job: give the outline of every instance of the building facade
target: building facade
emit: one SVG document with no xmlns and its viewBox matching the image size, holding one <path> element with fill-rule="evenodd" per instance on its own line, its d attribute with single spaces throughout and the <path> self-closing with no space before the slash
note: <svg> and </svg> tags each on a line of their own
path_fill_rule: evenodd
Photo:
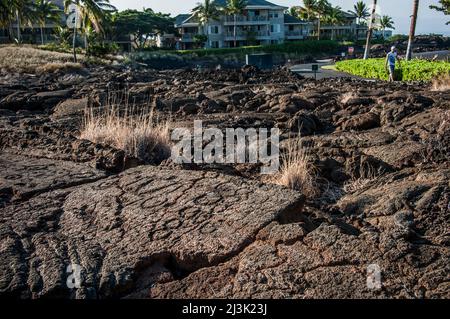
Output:
<svg viewBox="0 0 450 319">
<path fill-rule="evenodd" d="M 281 43 L 288 41 L 302 40 L 308 37 L 312 24 L 298 19 L 284 13 L 288 8 L 283 6 L 277 5 L 264 0 L 248 0 L 243 14 L 235 16 L 223 15 L 216 20 L 212 20 L 206 25 L 202 26 L 193 14 L 184 14 L 177 16 L 175 26 L 179 30 L 180 37 L 177 42 L 178 49 L 190 49 L 199 45 L 197 40 L 200 35 L 207 35 L 207 42 L 206 46 L 212 48 L 228 48 L 236 46 L 253 45 L 264 45 Z M 216 0 L 215 3 L 222 8 L 226 7 L 226 0 Z"/>
<path fill-rule="evenodd" d="M 341 11 L 343 22 L 337 25 L 330 25 L 324 22 L 321 23 L 321 39 L 353 40 L 357 39 L 362 40 L 366 38 L 368 29 L 366 25 L 357 23 L 357 16 L 349 12 Z M 310 30 L 310 37 L 317 37 L 317 22 L 314 22 L 314 26 Z M 299 12 L 303 9 L 301 6 L 294 6 L 293 9 Z"/>
</svg>

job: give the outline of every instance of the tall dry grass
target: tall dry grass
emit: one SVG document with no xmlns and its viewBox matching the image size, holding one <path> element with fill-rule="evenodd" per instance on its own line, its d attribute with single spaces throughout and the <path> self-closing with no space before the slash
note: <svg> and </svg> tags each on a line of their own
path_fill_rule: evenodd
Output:
<svg viewBox="0 0 450 319">
<path fill-rule="evenodd" d="M 308 197 L 312 197 L 317 194 L 316 179 L 316 169 L 309 151 L 306 147 L 302 146 L 300 135 L 299 137 L 293 138 L 289 138 L 285 151 L 281 156 L 281 164 L 280 171 L 274 178 L 274 182 L 279 185 L 282 185 L 301 192 Z"/>
<path fill-rule="evenodd" d="M 85 111 L 85 116 L 83 126 L 80 133 L 80 138 L 89 140 L 95 143 L 106 144 L 125 151 L 129 155 L 139 159 L 145 162 L 158 162 L 170 156 L 170 130 L 168 121 L 159 122 L 152 113 L 146 113 L 142 112 L 136 115 L 127 109 L 121 113 L 117 107 L 112 107 L 102 111 L 95 111 L 91 109 Z"/>
<path fill-rule="evenodd" d="M 440 92 L 449 91 L 450 89 L 450 73 L 446 73 L 448 74 L 444 74 L 432 80 L 432 91 Z"/>
<path fill-rule="evenodd" d="M 79 63 L 72 63 L 73 58 L 71 54 L 47 51 L 27 46 L 0 46 L 0 70 L 4 73 L 37 73 L 37 74 L 53 72 L 64 70 L 62 71 L 81 69 L 83 66 Z M 84 62 L 84 56 L 79 57 L 80 62 Z"/>
</svg>

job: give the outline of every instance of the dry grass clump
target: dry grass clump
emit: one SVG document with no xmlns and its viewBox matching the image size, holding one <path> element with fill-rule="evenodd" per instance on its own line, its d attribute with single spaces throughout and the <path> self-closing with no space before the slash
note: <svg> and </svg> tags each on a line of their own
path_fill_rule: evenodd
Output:
<svg viewBox="0 0 450 319">
<path fill-rule="evenodd" d="M 2 46 L 0 49 L 0 71 L 8 73 L 38 73 L 53 72 L 61 70 L 78 69 L 82 68 L 82 65 L 78 63 L 73 63 L 73 57 L 71 54 L 47 51 L 25 46 Z M 82 63 L 84 61 L 84 57 L 80 56 L 79 59 Z"/>
<path fill-rule="evenodd" d="M 317 189 L 315 183 L 316 169 L 312 161 L 310 154 L 306 148 L 301 145 L 301 137 L 296 138 L 289 138 L 285 152 L 281 155 L 281 164 L 280 171 L 274 178 L 274 182 L 279 185 L 282 185 L 301 192 L 306 196 L 311 197 L 317 194 Z"/>
<path fill-rule="evenodd" d="M 95 112 L 91 109 L 85 112 L 84 124 L 79 138 L 89 140 L 95 143 L 106 144 L 125 151 L 129 155 L 144 161 L 145 162 L 158 162 L 170 156 L 170 135 L 169 124 L 167 121 L 159 123 L 154 117 L 152 113 L 135 115 L 127 111 L 121 115 L 119 111 L 114 108 L 109 108 L 108 111 L 100 112 Z"/>
<path fill-rule="evenodd" d="M 351 92 L 346 92 L 348 93 L 344 93 L 341 97 L 341 104 L 345 105 L 346 104 L 352 99 L 356 98 L 357 97 L 355 93 Z"/>
<path fill-rule="evenodd" d="M 48 63 L 37 67 L 35 72 L 39 74 L 48 73 L 53 73 L 61 71 L 67 72 L 70 71 L 74 71 L 82 69 L 84 67 L 79 63 L 67 62 L 63 63 L 59 62 L 54 62 L 52 63 Z"/>
<path fill-rule="evenodd" d="M 450 90 L 450 73 L 446 73 L 448 74 L 443 74 L 432 80 L 432 91 L 442 92 Z"/>
</svg>

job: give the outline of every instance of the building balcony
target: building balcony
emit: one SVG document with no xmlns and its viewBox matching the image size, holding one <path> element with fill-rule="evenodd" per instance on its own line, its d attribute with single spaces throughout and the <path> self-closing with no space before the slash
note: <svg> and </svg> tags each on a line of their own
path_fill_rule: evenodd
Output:
<svg viewBox="0 0 450 319">
<path fill-rule="evenodd" d="M 182 33 L 181 40 L 183 42 L 194 42 L 194 37 L 199 34 L 193 33 L 184 33 L 183 35 Z"/>
<path fill-rule="evenodd" d="M 235 23 L 238 25 L 246 25 L 269 24 L 270 20 L 268 16 L 254 16 L 250 17 L 244 16 L 237 16 L 236 19 L 236 23 L 233 16 L 226 16 L 223 20 L 224 25 L 234 25 Z"/>
<path fill-rule="evenodd" d="M 308 30 L 295 30 L 293 31 L 286 31 L 285 33 L 286 37 L 290 37 L 295 38 L 293 37 L 298 37 L 302 38 L 303 37 L 308 36 L 309 32 Z"/>
<path fill-rule="evenodd" d="M 237 32 L 236 37 L 237 40 L 244 40 L 250 37 L 254 37 L 259 40 L 275 39 L 278 38 L 277 34 L 273 34 L 268 31 L 256 31 L 251 33 L 247 32 Z M 225 35 L 225 41 L 231 41 L 235 39 L 235 36 L 233 32 L 227 32 L 223 35 Z"/>
</svg>

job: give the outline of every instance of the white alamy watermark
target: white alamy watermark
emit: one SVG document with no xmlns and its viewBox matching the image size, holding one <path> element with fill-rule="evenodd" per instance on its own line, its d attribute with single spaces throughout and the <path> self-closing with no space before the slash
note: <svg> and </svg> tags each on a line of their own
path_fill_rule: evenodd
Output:
<svg viewBox="0 0 450 319">
<path fill-rule="evenodd" d="M 377 264 L 369 264 L 367 267 L 367 288 L 369 289 L 378 290 L 382 288 L 381 275 L 381 269 L 379 265 Z"/>
<path fill-rule="evenodd" d="M 82 268 L 80 265 L 76 264 L 69 264 L 66 269 L 66 273 L 68 274 L 66 282 L 67 287 L 70 289 L 80 288 L 81 286 L 81 272 Z"/>
<path fill-rule="evenodd" d="M 252 128 L 245 129 L 241 128 L 226 128 L 224 133 L 219 128 L 203 128 L 202 120 L 195 120 L 193 134 L 188 128 L 177 128 L 172 131 L 171 140 L 176 142 L 172 148 L 171 155 L 171 160 L 178 164 L 187 163 L 193 163 L 200 164 L 205 163 L 209 164 L 213 163 L 222 164 L 251 163 L 262 163 L 261 174 L 273 174 L 279 171 L 279 130 L 276 128 L 269 129 L 263 128 L 256 129 Z"/>
</svg>

